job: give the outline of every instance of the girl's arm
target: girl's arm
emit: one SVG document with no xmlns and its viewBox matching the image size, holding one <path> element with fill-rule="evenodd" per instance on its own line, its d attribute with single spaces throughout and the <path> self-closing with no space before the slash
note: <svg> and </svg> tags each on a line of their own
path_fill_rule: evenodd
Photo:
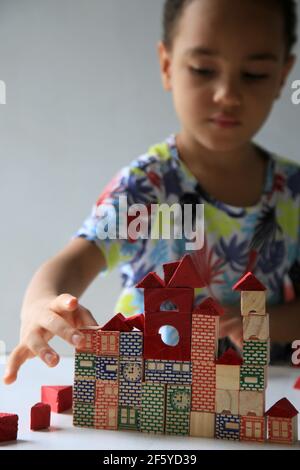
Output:
<svg viewBox="0 0 300 470">
<path fill-rule="evenodd" d="M 5 383 L 9 384 L 15 381 L 20 367 L 27 359 L 38 356 L 50 367 L 56 366 L 59 360 L 59 356 L 48 344 L 49 340 L 56 334 L 74 346 L 84 346 L 84 336 L 78 331 L 79 327 L 98 325 L 90 312 L 78 303 L 78 299 L 84 292 L 100 271 L 105 268 L 105 260 L 103 255 L 96 245 L 82 238 L 75 238 L 59 253 L 41 266 L 33 277 L 26 291 L 21 311 L 21 322 L 20 341 L 9 357 L 4 378 Z"/>
</svg>

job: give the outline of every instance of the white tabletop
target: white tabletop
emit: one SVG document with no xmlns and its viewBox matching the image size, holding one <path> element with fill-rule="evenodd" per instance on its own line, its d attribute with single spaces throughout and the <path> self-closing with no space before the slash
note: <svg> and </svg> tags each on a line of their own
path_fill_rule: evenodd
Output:
<svg viewBox="0 0 300 470">
<path fill-rule="evenodd" d="M 71 385 L 73 381 L 73 358 L 62 358 L 60 364 L 54 369 L 50 369 L 37 359 L 29 361 L 24 365 L 15 384 L 6 386 L 0 381 L 0 412 L 7 412 L 19 414 L 19 424 L 18 441 L 0 444 L 0 450 L 22 450 L 26 449 L 33 450 L 80 449 L 132 450 L 140 449 L 153 451 L 168 449 L 173 450 L 182 449 L 186 450 L 243 449 L 260 449 L 264 448 L 273 449 L 286 447 L 272 444 L 254 444 L 187 437 L 159 436 L 144 434 L 136 432 L 118 431 L 106 431 L 73 427 L 71 411 L 63 414 L 51 413 L 51 428 L 47 431 L 36 432 L 30 431 L 30 407 L 40 401 L 40 391 L 41 385 Z M 287 397 L 300 412 L 300 390 L 292 389 L 296 378 L 300 375 L 300 369 L 269 367 L 269 382 L 267 392 L 267 408 L 283 397 Z M 0 363 L 0 376 L 3 377 L 4 365 Z M 299 442 L 296 447 L 300 449 Z"/>
</svg>

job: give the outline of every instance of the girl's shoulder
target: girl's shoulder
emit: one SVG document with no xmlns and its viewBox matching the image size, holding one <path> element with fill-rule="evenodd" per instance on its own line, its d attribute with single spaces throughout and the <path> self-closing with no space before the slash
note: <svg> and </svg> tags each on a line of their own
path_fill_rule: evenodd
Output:
<svg viewBox="0 0 300 470">
<path fill-rule="evenodd" d="M 130 163 L 129 168 L 134 171 L 143 171 L 148 173 L 151 171 L 156 171 L 159 173 L 163 172 L 176 158 L 175 152 L 176 150 L 173 144 L 173 135 L 164 140 L 155 144 L 150 146 L 146 152 L 140 155 Z M 173 147 L 174 151 L 171 151 Z"/>
</svg>

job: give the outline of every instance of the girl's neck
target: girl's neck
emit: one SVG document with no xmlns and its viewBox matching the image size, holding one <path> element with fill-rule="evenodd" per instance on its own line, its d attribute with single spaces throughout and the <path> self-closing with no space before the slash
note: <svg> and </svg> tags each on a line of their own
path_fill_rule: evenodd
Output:
<svg viewBox="0 0 300 470">
<path fill-rule="evenodd" d="M 246 171 L 250 168 L 257 165 L 262 159 L 262 155 L 258 148 L 254 144 L 250 142 L 242 146 L 230 151 L 225 152 L 212 151 L 202 146 L 198 142 L 186 137 L 183 132 L 176 135 L 176 142 L 178 151 L 180 158 L 195 176 L 207 175 L 208 174 L 218 176 L 240 174 Z"/>
</svg>

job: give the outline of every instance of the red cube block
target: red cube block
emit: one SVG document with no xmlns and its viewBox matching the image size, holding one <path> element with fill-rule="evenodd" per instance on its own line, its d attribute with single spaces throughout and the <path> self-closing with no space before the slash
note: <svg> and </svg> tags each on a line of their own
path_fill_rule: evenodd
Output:
<svg viewBox="0 0 300 470">
<path fill-rule="evenodd" d="M 16 440 L 17 439 L 18 425 L 18 416 L 15 414 L 4 413 L 0 413 L 0 442 Z"/>
<path fill-rule="evenodd" d="M 36 403 L 31 409 L 31 414 L 30 429 L 35 431 L 49 428 L 50 424 L 51 408 L 49 404 L 40 403 Z"/>
<path fill-rule="evenodd" d="M 50 404 L 52 412 L 61 413 L 64 411 L 69 410 L 72 406 L 72 386 L 41 386 L 41 402 L 45 404 Z"/>
</svg>

